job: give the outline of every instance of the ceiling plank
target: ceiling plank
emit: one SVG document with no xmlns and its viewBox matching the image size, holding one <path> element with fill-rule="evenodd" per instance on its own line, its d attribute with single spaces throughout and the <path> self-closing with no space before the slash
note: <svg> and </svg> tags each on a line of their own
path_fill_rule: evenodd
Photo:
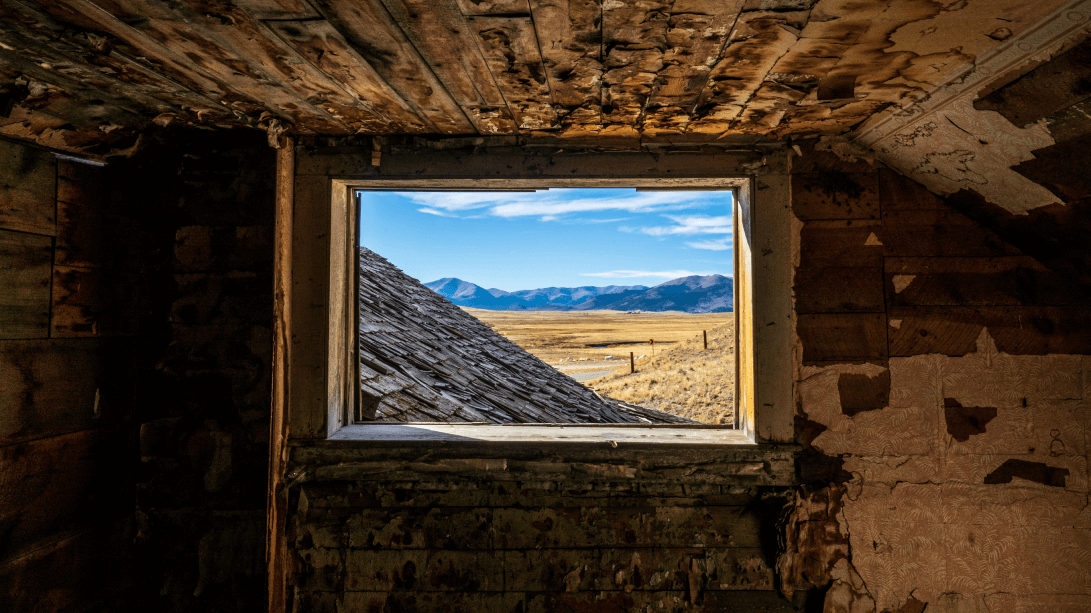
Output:
<svg viewBox="0 0 1091 613">
<path fill-rule="evenodd" d="M 275 117 L 292 121 L 299 129 L 319 133 L 342 134 L 354 131 L 347 126 L 279 84 L 263 71 L 252 70 L 251 65 L 207 38 L 202 22 L 186 23 L 169 9 L 151 3 L 122 7 L 112 2 L 113 13 L 88 0 L 59 0 L 43 7 L 54 16 L 88 29 L 107 33 L 119 39 L 132 49 L 132 55 L 145 58 L 160 70 L 165 70 L 192 89 L 220 99 L 234 111 L 253 117 L 270 110 Z M 124 22 L 119 16 L 126 16 L 134 25 Z"/>
<path fill-rule="evenodd" d="M 601 0 L 531 0 L 534 26 L 553 99 L 555 110 L 566 133 L 596 131 L 602 122 L 601 103 L 602 74 Z"/>
<path fill-rule="evenodd" d="M 110 99 L 111 103 L 137 113 L 166 113 L 189 114 L 196 120 L 198 111 L 209 119 L 231 115 L 222 105 L 138 64 L 132 62 L 113 49 L 114 39 L 87 33 L 77 34 L 43 13 L 18 2 L 2 2 L 0 6 L 0 38 L 7 47 L 19 50 L 18 57 L 34 65 L 21 68 L 24 73 L 44 82 L 89 93 L 90 98 Z M 10 65 L 21 65 L 14 52 L 4 54 Z"/>
<path fill-rule="evenodd" d="M 299 101 L 320 109 L 350 128 L 352 132 L 367 134 L 386 134 L 394 132 L 389 124 L 371 110 L 359 104 L 357 99 L 319 69 L 299 55 L 262 23 L 251 18 L 247 12 L 233 4 L 216 2 L 215 13 L 207 13 L 206 0 L 181 0 L 170 6 L 178 18 L 190 24 L 199 24 L 199 30 L 214 47 L 208 50 L 210 57 L 259 81 L 267 81 L 279 85 L 285 93 L 297 97 Z M 143 5 L 146 0 L 111 0 Z"/>
<path fill-rule="evenodd" d="M 553 129 L 556 125 L 556 115 L 553 110 L 550 88 L 544 69 L 533 24 L 529 17 L 482 16 L 466 18 L 468 23 L 476 34 L 483 53 L 519 128 L 523 130 Z"/>
<path fill-rule="evenodd" d="M 798 41 L 798 35 L 783 26 L 792 18 L 790 13 L 767 11 L 747 11 L 740 15 L 719 61 L 713 69 L 696 105 L 696 116 L 689 126 L 689 131 L 695 133 L 723 133 L 731 130 L 776 63 Z M 768 112 L 763 111 L 760 118 L 766 123 L 772 119 Z"/>
<path fill-rule="evenodd" d="M 360 104 L 388 122 L 390 130 L 395 133 L 419 134 L 440 132 L 435 126 L 425 119 L 422 111 L 406 101 L 381 78 L 367 61 L 354 51 L 332 25 L 323 20 L 307 20 L 303 21 L 270 21 L 266 25 L 326 75 L 357 96 Z"/>
<path fill-rule="evenodd" d="M 690 122 L 692 111 L 712 69 L 716 64 L 743 5 L 743 0 L 675 0 L 666 30 L 666 49 L 663 55 L 664 67 L 657 73 L 657 85 L 650 98 L 644 124 L 646 132 L 672 131 L 684 132 Z"/>
<path fill-rule="evenodd" d="M 467 16 L 490 15 L 499 16 L 503 15 L 510 16 L 525 16 L 530 14 L 530 5 L 528 0 L 456 0 L 461 13 Z"/>
<path fill-rule="evenodd" d="M 478 132 L 464 112 L 433 73 L 379 0 L 363 0 L 349 3 L 332 0 L 314 0 L 314 4 L 322 15 L 345 39 L 356 52 L 405 100 L 415 102 L 422 114 L 443 134 L 472 134 Z"/>
<path fill-rule="evenodd" d="M 516 124 L 511 118 L 511 112 L 478 45 L 470 24 L 459 10 L 455 0 L 382 0 L 395 22 L 399 25 L 436 76 L 482 134 L 495 134 L 516 132 Z"/>
<path fill-rule="evenodd" d="M 256 20 L 291 20 L 314 19 L 320 18 L 320 14 L 305 0 L 234 0 L 234 3 L 244 9 Z"/>
<path fill-rule="evenodd" d="M 651 0 L 638 3 L 615 2 L 604 5 L 602 13 L 602 35 L 604 55 L 603 125 L 624 126 L 634 130 L 643 117 L 645 107 L 656 83 L 658 73 L 662 69 L 672 0 Z"/>
</svg>

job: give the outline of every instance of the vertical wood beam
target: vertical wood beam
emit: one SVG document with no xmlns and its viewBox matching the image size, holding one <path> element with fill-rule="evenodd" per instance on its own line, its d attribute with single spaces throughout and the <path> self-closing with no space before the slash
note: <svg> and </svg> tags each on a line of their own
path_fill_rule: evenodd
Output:
<svg viewBox="0 0 1091 613">
<path fill-rule="evenodd" d="M 270 439 L 269 484 L 267 492 L 267 534 L 266 553 L 268 592 L 268 611 L 273 612 L 286 611 L 287 542 L 284 527 L 287 510 L 287 498 L 284 489 L 284 480 L 287 463 L 287 411 L 289 396 L 289 369 L 292 304 L 292 272 L 294 209 L 294 140 L 285 137 L 277 154 L 274 273 L 274 334 Z"/>
<path fill-rule="evenodd" d="M 749 243 L 752 261 L 754 369 L 755 443 L 790 443 L 794 441 L 794 372 L 793 349 L 795 318 L 793 291 L 793 234 L 789 174 L 764 174 L 753 178 L 752 239 Z"/>
</svg>

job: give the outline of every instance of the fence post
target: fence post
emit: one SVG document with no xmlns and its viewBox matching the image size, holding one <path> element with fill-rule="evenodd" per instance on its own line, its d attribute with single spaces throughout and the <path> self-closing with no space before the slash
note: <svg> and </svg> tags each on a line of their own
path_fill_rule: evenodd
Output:
<svg viewBox="0 0 1091 613">
<path fill-rule="evenodd" d="M 630 352 L 630 354 L 631 374 L 635 373 L 635 365 L 634 352 Z"/>
<path fill-rule="evenodd" d="M 703 331 L 704 341 L 704 349 L 707 350 L 708 346 L 707 331 Z"/>
</svg>

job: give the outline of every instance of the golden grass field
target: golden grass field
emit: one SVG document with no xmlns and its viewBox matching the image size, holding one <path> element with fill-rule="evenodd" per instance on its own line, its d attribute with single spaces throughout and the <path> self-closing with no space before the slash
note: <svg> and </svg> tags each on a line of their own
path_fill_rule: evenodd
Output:
<svg viewBox="0 0 1091 613">
<path fill-rule="evenodd" d="M 710 423 L 732 423 L 733 417 L 734 369 L 733 313 L 690 314 L 679 312 L 631 313 L 612 311 L 494 311 L 462 307 L 468 312 L 543 361 L 579 380 L 603 395 Z M 637 357 L 635 374 L 630 374 L 629 353 Z M 708 331 L 709 349 L 703 350 L 702 331 Z M 655 339 L 654 356 L 650 342 Z"/>
</svg>

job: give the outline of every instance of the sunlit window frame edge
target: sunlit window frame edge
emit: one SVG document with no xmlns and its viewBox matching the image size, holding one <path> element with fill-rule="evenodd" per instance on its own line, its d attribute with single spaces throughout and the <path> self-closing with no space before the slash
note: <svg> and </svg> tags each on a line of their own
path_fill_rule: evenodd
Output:
<svg viewBox="0 0 1091 613">
<path fill-rule="evenodd" d="M 613 432 L 588 433 L 603 428 L 632 432 L 645 427 L 650 435 L 638 437 L 642 443 L 744 445 L 793 442 L 793 374 L 792 369 L 791 220 L 787 164 L 758 165 L 754 171 L 744 165 L 745 157 L 728 153 L 693 158 L 702 162 L 693 174 L 708 173 L 708 167 L 736 169 L 717 176 L 626 176 L 625 170 L 603 177 L 526 176 L 517 171 L 491 178 L 437 176 L 427 172 L 401 172 L 396 176 L 362 176 L 336 172 L 294 175 L 292 190 L 290 295 L 277 298 L 289 302 L 292 323 L 287 363 L 287 421 L 292 440 L 341 442 L 390 440 L 455 442 L 465 437 L 451 435 L 459 424 L 400 425 L 401 435 L 392 435 L 379 424 L 350 424 L 355 395 L 355 268 L 349 256 L 355 249 L 358 223 L 353 192 L 358 189 L 529 189 L 551 187 L 606 187 L 735 189 L 733 201 L 736 356 L 735 429 L 675 426 L 667 430 L 651 425 L 482 425 L 472 426 L 475 441 L 602 442 L 614 440 Z M 360 169 L 351 163 L 333 167 Z M 504 167 L 498 164 L 484 164 L 486 168 Z M 326 301 L 312 299 L 316 296 L 328 296 Z"/>
</svg>

